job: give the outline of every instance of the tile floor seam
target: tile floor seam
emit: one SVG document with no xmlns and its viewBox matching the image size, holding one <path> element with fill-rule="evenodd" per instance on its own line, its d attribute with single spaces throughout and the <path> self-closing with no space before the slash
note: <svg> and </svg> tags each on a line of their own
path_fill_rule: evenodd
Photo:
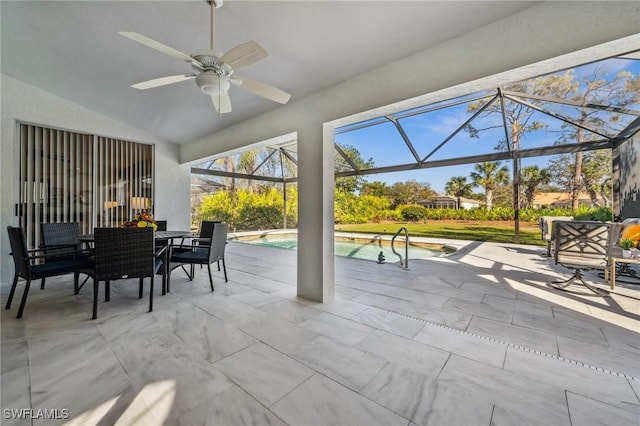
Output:
<svg viewBox="0 0 640 426">
<path fill-rule="evenodd" d="M 33 408 L 32 387 L 31 376 L 31 355 L 30 357 L 31 352 L 29 348 L 29 340 L 25 327 L 25 342 L 27 346 L 27 372 L 28 386 L 28 390 L 29 402 L 30 408 Z M 33 418 L 31 418 L 30 421 L 31 426 L 33 426 Z"/>
<path fill-rule="evenodd" d="M 571 416 L 571 410 L 569 406 L 568 392 L 566 389 L 564 390 L 566 409 L 567 407 L 567 413 L 569 420 L 571 426 L 573 426 L 573 422 Z"/>
<path fill-rule="evenodd" d="M 124 372 L 125 373 L 127 382 L 132 389 L 136 390 L 135 384 L 131 381 L 131 377 L 129 372 L 126 368 L 122 363 L 120 359 L 114 351 L 108 339 L 104 335 L 97 325 L 95 327 L 97 331 L 109 349 L 109 350 L 113 355 Z M 140 401 L 147 407 L 147 411 L 152 414 L 150 415 L 153 417 L 152 409 L 149 405 L 143 396 Z M 137 391 L 137 397 L 140 393 Z"/>
<path fill-rule="evenodd" d="M 492 409 L 488 426 L 492 426 L 494 424 L 493 422 L 494 412 L 495 414 L 496 403 L 492 404 Z"/>
<path fill-rule="evenodd" d="M 640 395 L 636 389 L 629 380 L 628 378 L 627 381 L 628 382 L 630 387 L 631 387 L 632 391 L 636 397 L 637 400 L 640 405 Z"/>
<path fill-rule="evenodd" d="M 510 347 L 549 358 L 579 366 L 588 368 L 597 371 L 624 378 L 631 381 L 640 382 L 640 378 L 635 377 L 631 375 L 626 374 L 596 366 L 580 361 L 575 360 L 529 348 L 497 339 L 466 331 L 457 329 L 441 324 L 436 323 L 393 311 L 373 306 L 368 307 L 374 309 L 423 323 L 428 325 L 437 327 L 478 338 L 483 340 L 501 344 Z"/>
<path fill-rule="evenodd" d="M 452 352 L 448 352 L 448 354 L 447 359 L 446 359 L 437 375 L 436 375 L 434 379 L 437 383 L 438 379 L 446 367 L 451 358 L 451 357 L 453 354 Z"/>
<path fill-rule="evenodd" d="M 352 392 L 378 406 L 401 417 L 407 421 L 408 426 L 412 423 L 412 419 L 407 418 L 403 414 L 396 411 L 386 406 L 366 395 L 362 393 L 366 387 L 366 383 L 361 389 L 362 390 L 357 391 L 344 384 L 339 382 L 333 378 L 319 371 L 313 370 L 318 374 L 332 381 L 337 385 L 342 387 L 351 392 Z M 373 380 L 391 361 L 387 361 L 387 363 L 371 378 L 367 384 Z M 305 382 L 313 377 L 313 375 L 304 381 Z M 312 367 L 308 367 L 312 369 Z M 301 383 L 299 386 L 303 384 Z"/>
</svg>

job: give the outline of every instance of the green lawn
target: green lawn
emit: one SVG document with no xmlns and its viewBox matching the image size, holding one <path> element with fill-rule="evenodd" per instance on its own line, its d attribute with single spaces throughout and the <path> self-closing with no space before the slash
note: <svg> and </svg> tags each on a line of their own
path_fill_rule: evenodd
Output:
<svg viewBox="0 0 640 426">
<path fill-rule="evenodd" d="M 476 223 L 456 223 L 432 221 L 427 223 L 375 223 L 335 225 L 335 231 L 352 232 L 393 235 L 403 226 L 407 228 L 410 236 L 481 241 L 504 243 L 514 243 L 513 223 L 505 223 L 505 225 L 484 224 L 480 222 Z M 547 245 L 541 238 L 540 230 L 533 228 L 524 229 L 520 228 L 520 244 Z"/>
</svg>

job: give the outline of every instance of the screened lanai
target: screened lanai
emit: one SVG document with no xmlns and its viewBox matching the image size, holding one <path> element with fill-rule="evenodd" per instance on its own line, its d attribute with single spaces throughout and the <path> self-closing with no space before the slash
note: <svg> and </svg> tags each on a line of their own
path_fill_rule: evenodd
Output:
<svg viewBox="0 0 640 426">
<path fill-rule="evenodd" d="M 335 163 L 335 178 L 438 169 L 446 173 L 451 167 L 497 161 L 507 165 L 510 169 L 515 213 L 515 243 L 519 242 L 518 221 L 520 173 L 523 166 L 561 155 L 603 150 L 608 161 L 610 173 L 602 183 L 612 195 L 612 211 L 618 215 L 624 210 L 620 184 L 630 172 L 631 162 L 619 160 L 618 148 L 626 142 L 633 146 L 633 137 L 640 128 L 640 50 L 601 60 L 484 90 L 339 127 L 334 131 Z M 283 187 L 286 200 L 286 186 L 297 181 L 297 156 L 295 135 L 250 146 L 245 150 L 208 159 L 192 166 L 192 190 L 198 191 L 210 184 L 214 190 L 231 187 L 237 179 L 266 182 Z"/>
</svg>

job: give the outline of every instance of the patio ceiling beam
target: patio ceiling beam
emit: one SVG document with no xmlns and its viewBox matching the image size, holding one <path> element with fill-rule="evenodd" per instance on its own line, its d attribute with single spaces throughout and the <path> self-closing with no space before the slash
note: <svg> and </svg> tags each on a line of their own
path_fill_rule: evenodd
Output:
<svg viewBox="0 0 640 426">
<path fill-rule="evenodd" d="M 503 128 L 505 135 L 506 146 L 508 151 L 518 150 L 520 146 L 512 146 L 511 140 L 509 136 L 511 134 L 508 130 L 507 118 L 506 115 L 504 97 L 504 92 L 498 87 L 498 95 L 500 99 L 501 116 L 503 124 Z"/>
<path fill-rule="evenodd" d="M 520 104 L 540 112 L 572 125 L 595 134 L 602 137 L 608 139 L 612 138 L 595 130 L 573 121 L 565 118 L 555 113 L 546 110 L 531 103 L 515 97 L 505 95 L 506 98 L 512 101 Z"/>
<path fill-rule="evenodd" d="M 281 148 L 280 149 L 281 153 L 285 156 L 293 163 L 297 166 L 298 166 L 298 164 L 297 159 L 292 156 L 289 152 Z"/>
<path fill-rule="evenodd" d="M 333 143 L 336 150 L 345 160 L 356 172 L 356 174 L 359 174 L 359 167 L 351 160 L 337 143 Z"/>
<path fill-rule="evenodd" d="M 357 124 L 347 126 L 335 130 L 334 134 L 339 134 L 346 133 L 351 131 L 358 130 L 376 125 L 382 124 L 387 121 L 382 117 L 378 118 L 367 121 Z"/>
<path fill-rule="evenodd" d="M 262 167 L 273 155 L 278 150 L 272 150 L 270 154 L 257 166 L 254 168 L 250 174 L 250 175 L 254 175 L 256 171 Z M 271 147 L 270 149 L 272 149 Z"/>
<path fill-rule="evenodd" d="M 608 140 L 599 140 L 597 141 L 590 141 L 574 144 L 565 144 L 508 152 L 507 151 L 471 156 L 447 159 L 437 160 L 419 163 L 413 163 L 360 170 L 358 173 L 349 171 L 339 172 L 334 173 L 336 177 L 342 177 L 358 175 L 365 175 L 430 168 L 479 163 L 490 161 L 501 161 L 510 160 L 514 158 L 525 158 L 572 153 L 583 151 L 589 151 L 603 149 L 611 149 L 613 145 L 612 141 Z"/>
<path fill-rule="evenodd" d="M 640 117 L 637 118 L 618 134 L 619 135 L 615 138 L 614 147 L 618 146 L 627 140 L 633 137 L 640 129 Z"/>
<path fill-rule="evenodd" d="M 544 96 L 526 93 L 522 93 L 505 90 L 503 93 L 509 96 L 540 100 L 545 102 L 563 104 L 582 108 L 584 107 L 630 115 L 640 116 L 640 111 L 633 110 L 607 105 L 594 104 L 592 103 L 584 104 L 568 99 L 552 98 Z"/>
<path fill-rule="evenodd" d="M 457 134 L 463 129 L 493 103 L 499 97 L 496 94 L 494 97 L 468 119 L 452 133 L 426 156 L 422 160 L 421 162 L 425 162 L 429 158 Z"/>
<path fill-rule="evenodd" d="M 441 104 L 434 106 L 427 106 L 412 110 L 396 114 L 388 115 L 398 120 L 427 113 L 454 106 L 479 100 L 493 96 L 491 93 L 483 93 L 483 94 L 462 99 L 458 99 L 454 101 Z M 346 126 L 335 130 L 335 134 L 340 134 L 385 123 L 386 121 L 384 118 L 381 117 L 371 120 L 354 125 Z"/>
<path fill-rule="evenodd" d="M 513 159 L 514 154 L 517 158 L 525 158 L 572 153 L 583 151 L 589 151 L 603 149 L 610 149 L 621 144 L 624 140 L 614 142 L 609 140 L 601 140 L 597 141 L 589 141 L 576 144 L 566 144 L 521 150 L 514 152 L 501 152 L 449 159 L 438 160 L 427 162 L 406 164 L 360 170 L 336 172 L 335 177 L 345 177 L 366 174 L 376 174 L 392 172 L 442 167 L 457 165 L 479 163 L 487 161 L 501 161 Z M 279 178 L 230 172 L 197 168 L 192 168 L 191 173 L 196 174 L 258 180 L 262 181 L 291 183 L 297 181 L 298 177 L 286 178 Z M 640 127 L 640 118 L 638 123 Z"/>
<path fill-rule="evenodd" d="M 233 172 L 229 172 L 218 170 L 213 170 L 198 168 L 191 168 L 191 173 L 194 174 L 227 177 L 242 179 L 247 179 L 263 181 L 276 182 L 281 183 L 285 181 L 284 179 L 275 177 L 268 176 L 252 175 Z"/>
<path fill-rule="evenodd" d="M 400 134 L 405 143 L 411 152 L 417 163 L 422 162 L 419 156 L 404 129 L 399 123 L 397 119 L 391 115 L 384 117 L 393 123 L 396 129 Z"/>
</svg>

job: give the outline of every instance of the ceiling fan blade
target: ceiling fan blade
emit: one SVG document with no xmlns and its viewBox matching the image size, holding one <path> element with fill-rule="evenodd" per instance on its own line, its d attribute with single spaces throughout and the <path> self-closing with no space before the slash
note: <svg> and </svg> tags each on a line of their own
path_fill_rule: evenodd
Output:
<svg viewBox="0 0 640 426">
<path fill-rule="evenodd" d="M 231 102 L 229 95 L 226 91 L 219 91 L 219 93 L 212 94 L 211 97 L 214 106 L 218 114 L 228 113 L 232 111 Z"/>
<path fill-rule="evenodd" d="M 198 61 L 194 59 L 190 56 L 154 40 L 140 34 L 133 32 L 117 32 L 121 35 L 146 46 L 154 49 L 168 55 L 176 58 L 193 64 L 199 67 L 199 68 L 203 68 L 203 65 Z"/>
<path fill-rule="evenodd" d="M 132 87 L 140 90 L 144 90 L 148 89 L 162 86 L 176 83 L 188 80 L 195 78 L 195 74 L 179 74 L 181 75 L 176 75 L 158 78 L 146 81 L 132 85 Z"/>
<path fill-rule="evenodd" d="M 238 69 L 250 65 L 268 57 L 270 54 L 254 41 L 249 41 L 232 48 L 220 57 L 220 61 L 226 63 L 234 69 Z"/>
<path fill-rule="evenodd" d="M 290 94 L 268 84 L 247 78 L 234 75 L 235 79 L 231 81 L 241 80 L 239 87 L 257 95 L 282 104 L 286 104 L 289 100 L 291 96 Z"/>
</svg>

